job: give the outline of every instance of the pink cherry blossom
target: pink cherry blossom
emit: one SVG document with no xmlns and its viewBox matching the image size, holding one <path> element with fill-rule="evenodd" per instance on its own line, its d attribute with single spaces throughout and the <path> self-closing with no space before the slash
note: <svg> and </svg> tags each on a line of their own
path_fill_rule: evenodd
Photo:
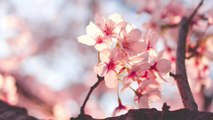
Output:
<svg viewBox="0 0 213 120">
<path fill-rule="evenodd" d="M 128 73 L 123 79 L 123 83 L 122 81 L 123 85 L 122 90 L 123 90 L 131 85 L 131 82 L 132 84 L 135 80 L 137 82 L 140 78 L 144 72 L 150 68 L 150 64 L 148 62 L 148 54 L 146 51 L 145 53 L 139 56 L 132 58 L 131 62 L 133 62 L 134 64 L 130 66 L 132 67 L 127 70 L 128 72 Z M 141 61 L 138 61 L 139 57 Z M 137 63 L 134 63 L 135 62 L 137 61 Z"/>
<path fill-rule="evenodd" d="M 101 31 L 93 22 L 89 22 L 91 23 L 87 26 L 86 31 L 87 34 L 85 35 L 83 35 L 77 38 L 78 40 L 78 42 L 91 46 L 95 46 L 95 48 L 99 51 L 103 50 L 104 49 L 110 48 L 110 47 L 112 43 L 109 37 L 108 39 L 104 34 L 103 31 Z"/>
<path fill-rule="evenodd" d="M 121 90 L 123 91 L 127 88 L 131 88 L 131 84 L 135 82 L 138 86 L 137 90 L 135 90 L 135 101 L 139 102 L 139 107 L 149 107 L 149 101 L 155 100 L 160 98 L 160 85 L 156 79 L 158 75 L 163 80 L 165 75 L 171 70 L 171 62 L 163 57 L 162 59 L 163 51 L 158 53 L 155 51 L 155 47 L 157 36 L 154 32 L 150 31 L 146 32 L 145 34 L 140 30 L 125 22 L 122 17 L 118 14 L 114 14 L 105 19 L 104 17 L 96 16 L 95 23 L 91 22 L 87 27 L 86 32 L 88 34 L 79 37 L 78 40 L 79 42 L 90 46 L 94 46 L 97 50 L 99 55 L 99 63 L 94 66 L 94 72 L 100 76 L 104 77 L 105 85 L 109 88 L 114 88 L 118 87 L 118 83 L 121 82 L 122 86 Z M 116 109 L 115 111 L 126 110 L 126 107 L 121 104 Z"/>
<path fill-rule="evenodd" d="M 118 60 L 120 59 L 119 56 L 117 49 L 115 49 L 111 51 L 110 51 L 106 49 L 107 50 L 102 51 L 100 54 L 100 58 L 101 62 L 94 67 L 94 72 L 98 74 L 98 75 L 102 77 L 104 76 L 105 78 L 105 83 L 108 88 L 113 88 L 117 87 L 118 82 L 117 75 L 117 74 L 122 67 L 122 66 L 119 65 Z"/>
<path fill-rule="evenodd" d="M 151 101 L 155 101 L 159 99 L 160 99 L 161 95 L 159 84 L 157 81 L 153 80 L 145 80 L 141 82 L 140 81 L 139 87 L 135 92 L 135 101 L 137 101 L 140 108 L 148 108 L 149 106 L 149 102 Z"/>
<path fill-rule="evenodd" d="M 95 19 L 95 22 L 99 28 L 103 31 L 106 36 L 114 36 L 112 35 L 116 36 L 118 32 L 119 32 L 121 27 L 125 25 L 125 22 L 122 21 L 124 21 L 121 15 L 119 14 L 115 13 L 111 15 L 107 18 L 109 19 L 105 19 L 104 17 L 100 16 L 97 15 Z"/>
<path fill-rule="evenodd" d="M 126 89 L 128 87 L 135 81 L 137 82 L 139 79 L 142 73 L 150 68 L 150 67 L 149 63 L 142 63 L 144 64 L 140 64 L 132 66 L 132 67 L 129 71 L 128 75 L 127 76 L 123 78 L 123 85 L 122 90 Z"/>
<path fill-rule="evenodd" d="M 140 39 L 141 37 L 141 31 L 138 29 L 133 29 L 129 32 L 126 32 L 128 31 L 124 28 L 122 29 L 121 30 L 121 31 L 119 35 L 120 35 L 119 44 L 124 51 L 130 55 L 130 56 L 135 55 L 138 53 L 140 53 L 144 51 L 145 51 L 146 47 L 146 43 Z"/>
<path fill-rule="evenodd" d="M 166 80 L 162 77 L 171 70 L 171 62 L 168 60 L 164 58 L 162 58 L 163 52 L 162 50 L 158 55 L 152 62 L 151 64 L 152 64 L 150 68 L 150 70 L 153 70 L 154 72 L 158 72 L 157 73 L 161 79 Z"/>
<path fill-rule="evenodd" d="M 145 42 L 147 44 L 146 49 L 147 50 L 149 51 L 155 48 L 155 47 L 158 37 L 156 33 L 150 30 L 151 31 L 148 31 L 142 35 L 142 38 Z"/>
</svg>

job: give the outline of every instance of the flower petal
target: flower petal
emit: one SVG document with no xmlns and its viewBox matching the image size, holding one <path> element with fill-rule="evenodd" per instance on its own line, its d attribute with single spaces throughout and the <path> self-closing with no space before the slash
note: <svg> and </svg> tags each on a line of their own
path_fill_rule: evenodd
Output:
<svg viewBox="0 0 213 120">
<path fill-rule="evenodd" d="M 107 68 L 106 64 L 102 63 L 98 63 L 100 64 L 95 65 L 93 69 L 94 73 L 95 73 L 102 77 L 106 74 L 107 70 Z"/>
<path fill-rule="evenodd" d="M 161 97 L 161 90 L 160 92 L 159 88 L 157 88 L 149 90 L 146 94 L 148 95 L 149 100 L 154 101 L 156 101 L 160 99 Z"/>
<path fill-rule="evenodd" d="M 158 54 L 156 58 L 154 59 L 157 61 L 158 61 L 162 58 L 164 51 L 165 50 L 161 50 Z"/>
<path fill-rule="evenodd" d="M 157 62 L 156 66 L 157 70 L 162 73 L 168 73 L 171 69 L 171 62 L 169 60 L 165 59 L 161 59 Z"/>
<path fill-rule="evenodd" d="M 100 44 L 96 44 L 95 47 L 97 51 L 103 51 L 105 49 L 109 49 L 109 47 L 111 46 L 106 43 L 102 43 Z"/>
<path fill-rule="evenodd" d="M 141 38 L 141 34 L 142 34 L 140 30 L 138 29 L 133 29 L 132 31 L 128 33 L 128 39 L 131 41 L 137 41 Z"/>
<path fill-rule="evenodd" d="M 148 100 L 148 96 L 146 95 L 142 95 L 144 96 L 140 97 L 138 103 L 139 101 L 138 105 L 139 103 L 139 108 L 149 108 Z"/>
<path fill-rule="evenodd" d="M 118 23 L 124 21 L 121 15 L 117 13 L 115 13 L 111 15 L 107 18 L 110 19 L 117 24 Z"/>
<path fill-rule="evenodd" d="M 117 77 L 115 72 L 111 70 L 105 75 L 105 83 L 108 88 L 116 88 L 118 83 Z"/>
<path fill-rule="evenodd" d="M 102 30 L 104 28 L 105 24 L 105 18 L 101 16 L 97 15 L 95 17 L 95 21 L 96 25 L 100 27 Z"/>
<path fill-rule="evenodd" d="M 136 42 L 132 44 L 130 44 L 129 48 L 137 53 L 140 53 L 146 50 L 147 46 L 148 45 L 144 42 L 139 41 L 137 42 Z"/>
<path fill-rule="evenodd" d="M 87 35 L 89 35 L 94 38 L 96 38 L 98 36 L 103 36 L 104 35 L 100 28 L 99 28 L 92 22 L 91 21 L 87 27 L 86 26 L 86 31 Z"/>
<path fill-rule="evenodd" d="M 122 85 L 123 83 L 123 88 L 122 86 L 121 91 L 123 91 L 130 86 L 133 82 L 133 80 L 127 76 L 124 78 Z"/>
<path fill-rule="evenodd" d="M 81 35 L 83 36 L 79 36 L 77 39 L 79 40 L 77 41 L 83 44 L 89 45 L 90 46 L 95 45 L 96 42 L 94 38 L 93 38 L 88 35 Z"/>
<path fill-rule="evenodd" d="M 99 55 L 100 55 L 100 58 L 101 62 L 106 62 L 107 64 L 110 60 L 110 50 L 106 49 L 102 51 L 101 51 Z"/>
</svg>

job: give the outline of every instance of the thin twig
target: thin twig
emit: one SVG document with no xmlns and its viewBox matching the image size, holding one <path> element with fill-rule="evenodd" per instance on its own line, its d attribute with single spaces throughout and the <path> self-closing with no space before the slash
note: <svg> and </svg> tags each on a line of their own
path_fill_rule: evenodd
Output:
<svg viewBox="0 0 213 120">
<path fill-rule="evenodd" d="M 175 74 L 171 72 L 168 74 L 175 79 L 180 78 L 181 78 L 181 75 Z"/>
<path fill-rule="evenodd" d="M 165 24 L 161 25 L 162 30 L 163 29 L 168 28 L 173 28 L 178 27 L 178 24 Z"/>
<path fill-rule="evenodd" d="M 87 102 L 88 101 L 91 94 L 96 87 L 98 87 L 98 86 L 104 79 L 104 77 L 101 77 L 97 75 L 98 80 L 90 89 L 82 105 L 80 110 L 80 114 L 85 114 L 84 109 Z"/>
<path fill-rule="evenodd" d="M 203 3 L 204 0 L 201 0 L 200 2 L 193 12 L 188 19 L 189 24 L 190 23 L 196 14 L 199 9 Z"/>
<path fill-rule="evenodd" d="M 203 0 L 201 0 L 201 2 L 199 4 L 190 16 L 189 18 L 183 17 L 180 23 L 178 38 L 178 43 L 176 55 L 177 55 L 176 66 L 176 73 L 177 75 L 181 75 L 181 77 L 177 77 L 176 79 L 178 88 L 182 99 L 183 104 L 185 108 L 193 110 L 198 110 L 197 105 L 192 94 L 188 81 L 186 71 L 185 61 L 186 55 L 185 57 L 186 49 L 186 41 L 189 28 L 190 25 L 192 20 L 200 7 L 203 3 Z"/>
<path fill-rule="evenodd" d="M 209 25 L 204 29 L 206 30 L 202 32 L 197 41 L 197 42 L 196 46 L 192 48 L 190 46 L 188 52 L 191 54 L 188 56 L 186 56 L 186 59 L 189 59 L 195 56 L 200 55 L 199 51 L 198 53 L 198 48 L 200 48 L 201 43 L 206 39 L 203 39 L 209 27 Z"/>
</svg>

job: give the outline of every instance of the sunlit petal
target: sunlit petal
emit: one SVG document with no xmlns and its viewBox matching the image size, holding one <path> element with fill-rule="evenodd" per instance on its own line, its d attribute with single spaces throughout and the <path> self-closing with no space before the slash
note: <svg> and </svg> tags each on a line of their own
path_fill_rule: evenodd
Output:
<svg viewBox="0 0 213 120">
<path fill-rule="evenodd" d="M 116 73 L 114 71 L 110 70 L 105 76 L 105 83 L 108 88 L 116 88 L 118 83 L 117 76 L 116 78 Z"/>
<path fill-rule="evenodd" d="M 77 41 L 83 44 L 89 45 L 90 46 L 95 45 L 96 42 L 95 39 L 87 35 L 81 35 L 83 36 L 79 36 L 77 39 L 79 40 Z"/>
</svg>

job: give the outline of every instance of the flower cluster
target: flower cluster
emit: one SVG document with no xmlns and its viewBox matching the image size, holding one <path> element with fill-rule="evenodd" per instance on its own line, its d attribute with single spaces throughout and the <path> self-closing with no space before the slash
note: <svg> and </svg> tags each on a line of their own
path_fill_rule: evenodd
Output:
<svg viewBox="0 0 213 120">
<path fill-rule="evenodd" d="M 157 37 L 153 32 L 147 32 L 144 35 L 141 30 L 133 27 L 133 25 L 129 24 L 123 19 L 121 15 L 117 14 L 111 14 L 106 20 L 104 17 L 96 16 L 95 23 L 91 22 L 89 24 L 86 28 L 86 35 L 78 36 L 78 42 L 91 46 L 95 47 L 99 54 L 99 63 L 94 66 L 94 72 L 105 79 L 105 83 L 108 88 L 115 88 L 118 86 L 118 82 L 122 84 L 122 90 L 125 90 L 127 88 L 131 88 L 135 93 L 135 101 L 138 101 L 140 107 L 148 107 L 148 101 L 160 97 L 160 86 L 158 78 L 165 80 L 164 77 L 171 69 L 171 62 L 163 57 L 163 51 L 157 53 L 155 50 L 155 45 Z M 136 89 L 134 89 L 130 86 L 135 82 L 138 85 Z"/>
</svg>

